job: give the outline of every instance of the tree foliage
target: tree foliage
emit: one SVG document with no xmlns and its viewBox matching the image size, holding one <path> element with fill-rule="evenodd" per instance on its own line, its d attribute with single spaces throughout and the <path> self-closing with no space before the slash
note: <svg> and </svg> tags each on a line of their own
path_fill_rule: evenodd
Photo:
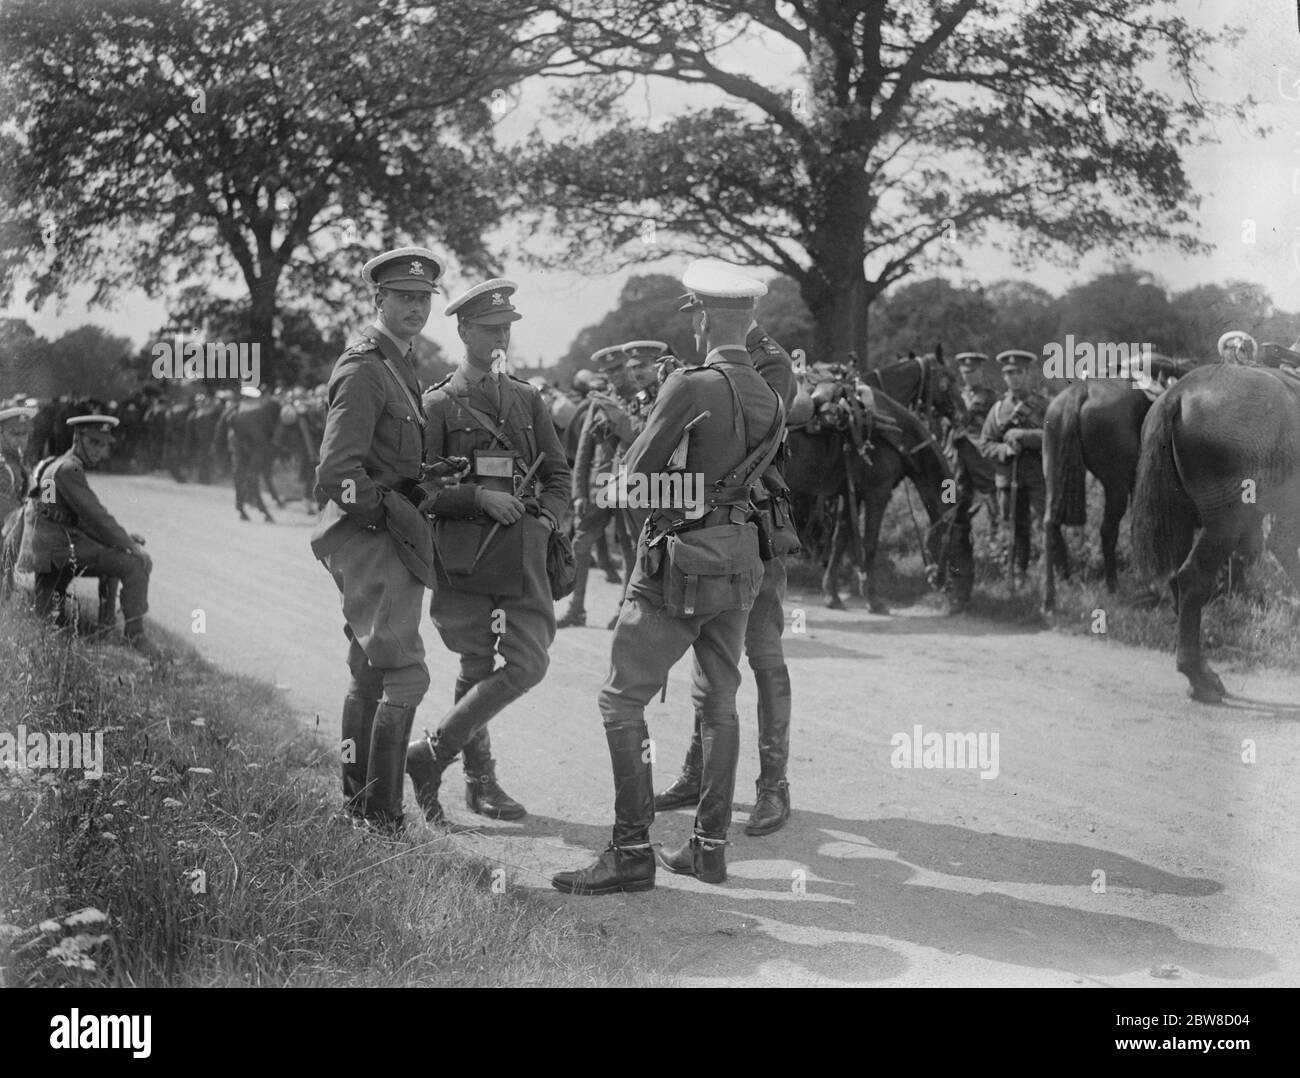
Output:
<svg viewBox="0 0 1300 1078">
<path fill-rule="evenodd" d="M 70 0 L 12 0 L 0 10 L 0 110 L 14 122 L 3 135 L 5 220 L 0 235 L 0 298 L 8 299 L 20 277 L 31 277 L 31 303 L 89 280 L 100 303 L 127 285 L 158 295 L 214 277 L 240 281 L 247 293 L 249 324 L 240 335 L 261 342 L 268 378 L 274 375 L 278 298 L 287 291 L 328 322 L 351 321 L 360 264 L 374 252 L 403 241 L 427 244 L 479 272 L 493 268 L 481 236 L 498 219 L 489 95 L 530 67 L 534 45 L 519 33 L 520 17 L 506 0 L 467 5 L 444 0 L 137 0 L 92 4 Z"/>
<path fill-rule="evenodd" d="M 867 307 L 892 284 L 923 268 L 927 258 L 958 259 L 963 248 L 982 241 L 1009 247 L 1023 260 L 1071 260 L 1089 249 L 1167 243 L 1189 252 L 1205 250 L 1193 231 L 1196 200 L 1182 165 L 1185 150 L 1208 139 L 1208 119 L 1225 114 L 1244 121 L 1251 103 L 1210 104 L 1198 83 L 1204 56 L 1220 37 L 1195 30 L 1163 0 L 1036 0 L 1009 6 L 996 0 L 847 0 L 835 4 L 794 0 L 671 1 L 574 0 L 543 6 L 559 27 L 570 61 L 555 74 L 592 80 L 563 95 L 562 104 L 597 133 L 548 143 L 536 135 L 515 173 L 537 228 L 566 236 L 562 258 L 590 260 L 595 250 L 620 264 L 653 260 L 669 249 L 765 266 L 794 279 L 816 322 L 815 359 L 839 359 L 867 348 Z M 727 99 L 649 124 L 633 124 L 617 97 L 635 77 L 660 78 L 721 91 Z M 788 46 L 799 58 L 798 80 L 783 86 L 739 59 L 755 41 Z M 1150 74 L 1168 68 L 1180 90 L 1175 96 L 1160 89 Z M 656 242 L 646 242 L 646 220 L 654 221 Z"/>
</svg>

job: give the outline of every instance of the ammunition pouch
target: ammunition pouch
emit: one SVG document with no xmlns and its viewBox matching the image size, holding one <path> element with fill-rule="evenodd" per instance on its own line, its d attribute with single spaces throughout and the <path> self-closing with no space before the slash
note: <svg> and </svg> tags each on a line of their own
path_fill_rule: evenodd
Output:
<svg viewBox="0 0 1300 1078">
<path fill-rule="evenodd" d="M 789 489 L 777 468 L 769 467 L 762 477 L 760 499 L 756 504 L 756 512 L 754 520 L 759 532 L 759 547 L 762 560 L 767 561 L 777 557 L 798 553 L 801 545 L 789 497 Z"/>
<path fill-rule="evenodd" d="M 552 598 L 557 601 L 565 598 L 573 592 L 576 580 L 576 559 L 571 540 L 566 533 L 558 528 L 553 528 L 548 536 L 546 569 Z"/>
<path fill-rule="evenodd" d="M 675 618 L 706 617 L 733 610 L 747 610 L 752 607 L 762 581 L 763 569 L 759 555 L 758 530 L 754 525 L 735 523 L 694 528 L 667 534 L 664 540 L 664 612 Z"/>
</svg>

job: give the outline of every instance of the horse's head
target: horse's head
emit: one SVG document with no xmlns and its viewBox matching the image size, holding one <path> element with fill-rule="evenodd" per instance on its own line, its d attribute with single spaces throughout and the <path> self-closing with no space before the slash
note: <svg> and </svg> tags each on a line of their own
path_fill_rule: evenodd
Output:
<svg viewBox="0 0 1300 1078">
<path fill-rule="evenodd" d="M 967 410 L 961 394 L 960 380 L 956 373 L 944 363 L 940 353 L 923 357 L 921 361 L 925 369 L 925 376 L 921 404 L 923 409 L 934 413 L 956 425 L 964 425 L 967 418 Z"/>
</svg>

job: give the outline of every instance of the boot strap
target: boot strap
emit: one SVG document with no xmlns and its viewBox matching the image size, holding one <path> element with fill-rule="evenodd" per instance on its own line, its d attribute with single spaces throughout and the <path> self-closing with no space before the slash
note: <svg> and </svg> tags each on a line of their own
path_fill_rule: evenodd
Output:
<svg viewBox="0 0 1300 1078">
<path fill-rule="evenodd" d="M 607 849 L 613 851 L 630 851 L 651 849 L 658 844 L 647 842 L 646 843 L 629 845 L 616 845 L 612 843 Z"/>
<path fill-rule="evenodd" d="M 694 835 L 691 841 L 699 845 L 712 849 L 731 845 L 730 842 L 724 839 L 711 838 L 706 836 Z"/>
</svg>

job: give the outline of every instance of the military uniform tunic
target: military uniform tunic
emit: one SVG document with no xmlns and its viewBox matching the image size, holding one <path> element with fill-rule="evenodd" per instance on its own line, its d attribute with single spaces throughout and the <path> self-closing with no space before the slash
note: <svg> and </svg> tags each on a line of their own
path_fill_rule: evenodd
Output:
<svg viewBox="0 0 1300 1078">
<path fill-rule="evenodd" d="M 112 516 L 89 487 L 83 462 L 74 450 L 44 461 L 33 471 L 31 494 L 25 506 L 22 541 L 17 566 L 22 572 L 51 573 L 72 565 L 75 571 L 87 571 L 94 575 L 116 577 L 121 581 L 121 607 L 130 631 L 148 610 L 147 598 L 150 562 L 128 552 L 136 546 L 131 536 Z"/>
<path fill-rule="evenodd" d="M 450 376 L 426 393 L 424 404 L 428 419 L 424 442 L 429 460 L 441 456 L 462 456 L 474 462 L 479 451 L 508 452 L 507 445 L 515 451 L 514 475 L 520 478 L 541 454 L 543 459 L 528 490 L 519 495 L 531 509 L 519 522 L 499 531 L 521 530 L 517 538 L 522 548 L 522 579 L 501 580 L 499 593 L 492 590 L 491 582 L 483 583 L 484 591 L 470 591 L 456 586 L 442 572 L 429 612 L 447 647 L 461 655 L 462 678 L 474 685 L 491 674 L 498 651 L 507 663 L 501 674 L 518 696 L 539 682 L 548 667 L 548 650 L 557 629 L 546 569 L 546 555 L 551 526 L 541 514 L 558 523 L 568 505 L 570 470 L 553 423 L 539 392 L 527 383 L 510 377 L 486 375 L 465 362 Z M 471 535 L 482 543 L 494 522 L 478 512 L 480 479 L 476 476 L 436 492 L 432 509 L 438 517 L 480 520 L 483 527 Z M 504 613 L 504 627 L 494 613 Z"/>
<path fill-rule="evenodd" d="M 981 454 L 994 462 L 995 482 L 1002 520 L 1010 522 L 1012 514 L 1012 489 L 1015 485 L 1014 555 L 1020 568 L 1027 567 L 1030 552 L 1031 532 L 1031 515 L 1041 522 L 1045 507 L 1045 482 L 1042 459 L 1042 441 L 1046 402 L 1037 393 L 1029 393 L 1020 401 L 1009 391 L 993 405 L 985 419 L 977 444 Z M 1013 429 L 1021 431 L 1016 437 L 1020 452 L 1013 452 L 1008 436 Z"/>
<path fill-rule="evenodd" d="M 705 617 L 672 617 L 664 612 L 663 567 L 650 571 L 647 535 L 641 534 L 636 565 L 615 630 L 610 673 L 599 695 L 599 704 L 606 727 L 634 726 L 643 722 L 645 704 L 659 691 L 669 670 L 688 648 L 694 648 L 698 681 L 692 694 L 706 716 L 734 715 L 741 653 L 749 610 L 733 610 Z M 625 462 L 629 475 L 663 473 L 687 423 L 706 411 L 711 414 L 691 428 L 685 471 L 700 476 L 705 492 L 762 443 L 777 413 L 777 399 L 744 351 L 728 349 L 713 352 L 707 365 L 677 371 L 665 381 L 645 428 L 630 448 Z M 737 411 L 729 384 L 710 367 L 725 366 L 736 382 L 741 407 Z"/>
<path fill-rule="evenodd" d="M 340 590 L 349 648 L 348 663 L 354 680 L 349 692 L 364 699 L 378 699 L 381 688 L 390 703 L 415 706 L 422 700 L 430 681 L 419 630 L 425 585 L 400 557 L 396 539 L 385 530 L 384 490 L 409 491 L 419 479 L 423 457 L 422 422 L 418 383 L 412 365 L 390 337 L 375 329 L 348 348 L 336 363 L 328 384 L 328 408 L 316 477 L 318 499 L 326 499 L 312 537 L 312 552 L 324 563 Z"/>
</svg>

